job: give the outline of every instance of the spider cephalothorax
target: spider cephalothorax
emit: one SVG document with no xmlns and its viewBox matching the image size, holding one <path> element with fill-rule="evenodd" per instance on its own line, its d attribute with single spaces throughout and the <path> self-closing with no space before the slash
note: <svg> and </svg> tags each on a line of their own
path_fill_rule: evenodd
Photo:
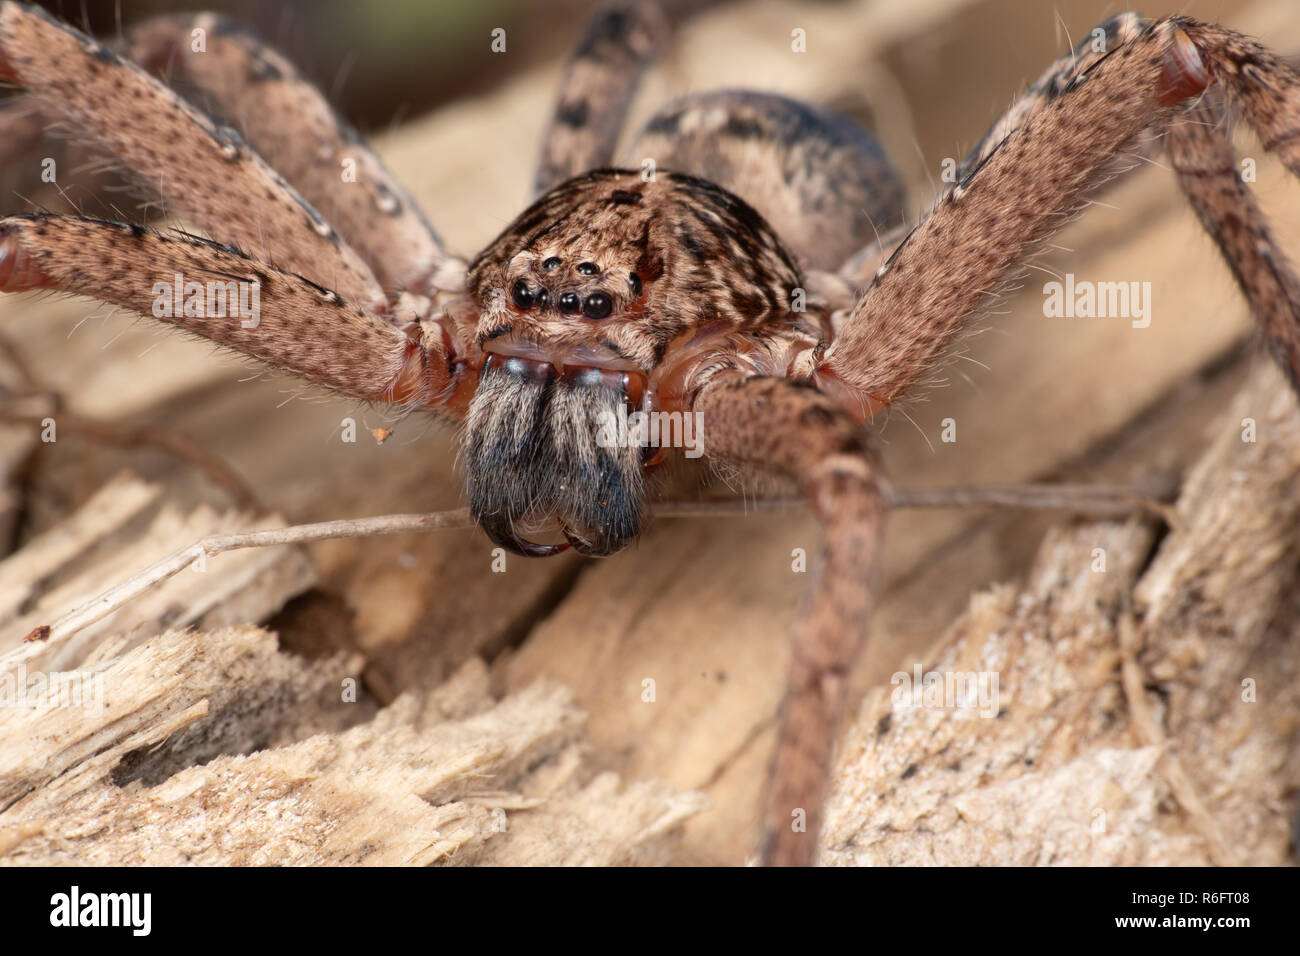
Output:
<svg viewBox="0 0 1300 956">
<path fill-rule="evenodd" d="M 688 175 L 661 171 L 651 179 L 633 171 L 597 170 L 561 184 L 527 209 L 470 265 L 466 288 L 479 314 L 470 351 L 479 376 L 464 429 L 471 512 L 495 542 L 532 556 L 554 553 L 558 546 L 531 544 L 519 530 L 538 532 L 553 518 L 569 542 L 584 553 L 606 555 L 621 549 L 640 532 L 644 499 L 643 472 L 663 459 L 662 449 L 600 443 L 601 425 L 617 414 L 684 411 L 683 387 L 711 360 L 755 374 L 789 375 L 795 355 L 824 338 L 823 316 L 802 310 L 796 297 L 803 284 L 799 268 L 763 217 L 744 200 L 709 182 Z"/>
</svg>

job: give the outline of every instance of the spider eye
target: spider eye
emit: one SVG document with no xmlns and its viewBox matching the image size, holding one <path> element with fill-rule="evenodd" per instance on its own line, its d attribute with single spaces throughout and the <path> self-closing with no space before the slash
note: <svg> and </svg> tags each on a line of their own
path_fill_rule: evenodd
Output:
<svg viewBox="0 0 1300 956">
<path fill-rule="evenodd" d="M 612 311 L 612 301 L 609 295 L 603 292 L 593 292 L 587 296 L 583 305 L 583 312 L 586 317 L 592 319 L 602 319 L 608 317 Z"/>
<path fill-rule="evenodd" d="M 581 301 L 577 293 L 570 291 L 562 293 L 559 297 L 558 303 L 561 310 L 566 313 L 572 313 L 577 312 L 581 305 Z"/>
<path fill-rule="evenodd" d="M 635 299 L 641 296 L 643 289 L 642 281 L 637 273 L 634 272 L 629 274 L 629 284 Z"/>
<path fill-rule="evenodd" d="M 521 279 L 514 284 L 512 291 L 512 298 L 515 305 L 519 308 L 525 310 L 531 308 L 535 300 L 534 294 L 525 280 Z"/>
<path fill-rule="evenodd" d="M 557 257 L 553 256 L 546 259 L 542 262 L 542 268 L 546 271 L 553 271 L 561 266 L 562 260 Z"/>
<path fill-rule="evenodd" d="M 600 273 L 600 268 L 595 262 L 581 262 L 577 268 L 579 273 L 585 276 L 592 276 Z"/>
</svg>

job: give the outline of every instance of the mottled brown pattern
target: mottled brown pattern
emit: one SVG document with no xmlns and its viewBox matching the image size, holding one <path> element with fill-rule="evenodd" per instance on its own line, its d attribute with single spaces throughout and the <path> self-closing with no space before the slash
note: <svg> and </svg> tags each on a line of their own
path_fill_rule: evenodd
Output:
<svg viewBox="0 0 1300 956">
<path fill-rule="evenodd" d="M 629 105 L 645 69 L 653 62 L 670 36 L 673 10 L 686 4 L 618 2 L 597 13 L 587 25 L 566 68 L 553 118 L 544 135 L 533 190 L 539 195 L 571 177 L 609 163 Z"/>
<path fill-rule="evenodd" d="M 1165 50 L 1172 24 L 1164 23 L 1100 60 L 1079 85 L 1047 102 L 939 200 L 929 217 L 916 228 L 885 264 L 826 355 L 826 365 L 846 383 L 889 402 L 926 371 L 961 332 L 971 314 L 987 307 L 989 295 L 1036 242 L 1076 210 L 1076 202 L 1097 169 L 1141 130 L 1164 115 L 1158 99 Z M 1100 110 L 1106 121 L 1095 121 Z"/>
<path fill-rule="evenodd" d="M 29 216 L 0 220 L 0 292 L 47 288 L 84 294 L 149 315 L 154 283 L 178 273 L 260 285 L 263 315 L 255 328 L 201 314 L 168 317 L 177 326 L 361 398 L 425 407 L 462 420 L 470 510 L 493 540 L 526 554 L 552 553 L 566 545 L 533 543 L 521 535 L 560 530 L 570 545 L 592 554 L 612 554 L 639 534 L 649 470 L 660 458 L 644 449 L 599 445 L 593 432 L 601 415 L 630 410 L 700 413 L 705 450 L 714 460 L 763 465 L 799 483 L 826 531 L 793 641 L 793 660 L 765 813 L 764 859 L 779 864 L 811 863 L 847 674 L 865 634 L 888 494 L 861 420 L 913 387 L 1049 233 L 1067 219 L 1129 149 L 1148 150 L 1162 133 L 1184 189 L 1233 269 L 1275 354 L 1295 375 L 1300 366 L 1297 282 L 1235 170 L 1210 100 L 1191 109 L 1185 104 L 1219 80 L 1269 146 L 1300 173 L 1300 80 L 1292 68 L 1247 37 L 1180 17 L 1151 22 L 1126 14 L 1104 24 L 1105 50 L 1081 47 L 1055 63 L 991 130 L 960 169 L 960 180 L 885 258 L 891 239 L 865 243 L 864 222 L 841 206 L 865 202 L 868 224 L 897 214 L 897 185 L 874 145 L 833 118 L 775 98 L 732 93 L 689 97 L 652 119 L 639 146 L 683 164 L 625 171 L 606 167 L 637 80 L 688 3 L 619 3 L 598 15 L 570 64 L 537 177 L 547 191 L 474 260 L 460 289 L 456 264 L 375 159 L 364 161 L 365 186 L 349 194 L 327 179 L 341 154 L 360 145 L 285 61 L 215 20 L 217 59 L 178 71 L 223 111 L 239 113 L 265 93 L 268 114 L 247 127 L 253 146 L 105 47 L 14 2 L 0 6 L 0 74 L 122 157 L 135 172 L 230 247 L 187 235 L 77 217 Z M 175 54 L 176 20 L 153 21 L 126 42 L 155 70 Z M 266 149 L 311 198 L 347 226 L 342 237 L 253 148 Z M 763 212 L 790 232 L 791 253 Z"/>
<path fill-rule="evenodd" d="M 233 126 L 259 155 L 274 157 L 275 169 L 327 219 L 370 266 L 389 297 L 402 290 L 428 295 L 430 283 L 448 257 L 440 240 L 411 196 L 351 126 L 336 114 L 320 91 L 299 74 L 295 66 L 228 18 L 212 14 L 163 16 L 142 22 L 127 32 L 121 52 L 194 100 L 196 104 Z M 192 50 L 192 34 L 197 28 L 206 32 L 206 48 L 201 54 Z"/>
<path fill-rule="evenodd" d="M 1074 82 L 1119 46 L 1139 38 L 1148 25 L 1138 13 L 1126 12 L 1110 18 L 1102 23 L 1067 54 L 1057 60 L 1000 116 L 957 168 L 958 181 L 964 180 L 996 150 L 1010 136 L 1023 126 L 1033 114 L 1070 89 Z M 1091 34 L 1101 30 L 1104 36 L 1098 39 Z"/>
<path fill-rule="evenodd" d="M 1294 64 L 1269 50 L 1254 39 L 1222 27 L 1182 20 L 1184 27 L 1206 60 L 1215 78 L 1227 88 L 1268 150 L 1275 153 L 1293 174 L 1300 175 L 1300 77 Z"/>
<path fill-rule="evenodd" d="M 792 661 L 763 818 L 763 859 L 771 865 L 806 865 L 814 859 L 825 785 L 847 688 L 849 670 L 861 650 L 874 597 L 874 578 L 884 527 L 886 482 L 864 436 L 832 401 L 812 388 L 784 380 L 720 375 L 701 391 L 695 405 L 707 416 L 711 452 L 726 458 L 766 466 L 797 481 L 826 530 L 821 552 L 809 565 L 810 582 L 792 639 Z"/>
<path fill-rule="evenodd" d="M 207 13 L 158 16 L 134 25 L 121 37 L 104 42 L 110 50 L 154 75 L 212 116 L 236 130 L 259 156 L 275 156 L 275 170 L 328 220 L 370 266 L 387 294 L 408 291 L 425 295 L 449 257 L 415 201 L 358 134 L 330 106 L 320 91 L 303 78 L 291 62 L 228 18 Z M 0 149 L 16 157 L 26 152 L 57 111 L 43 110 L 35 97 L 23 95 L 6 102 L 0 120 Z M 457 273 L 453 267 L 442 277 L 453 281 Z M 196 49 L 196 35 L 202 36 L 202 49 Z"/>
</svg>

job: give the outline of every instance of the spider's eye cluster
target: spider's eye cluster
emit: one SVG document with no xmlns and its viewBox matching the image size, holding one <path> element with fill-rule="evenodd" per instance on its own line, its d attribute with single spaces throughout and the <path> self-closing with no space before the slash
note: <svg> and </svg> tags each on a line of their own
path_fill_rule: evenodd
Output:
<svg viewBox="0 0 1300 956">
<path fill-rule="evenodd" d="M 566 315 L 580 314 L 587 319 L 602 320 L 613 314 L 615 303 L 614 296 L 607 292 L 598 290 L 587 293 L 585 297 L 576 290 L 569 289 L 558 293 L 555 301 L 560 312 Z M 519 278 L 511 287 L 511 299 L 515 307 L 521 310 L 529 310 L 536 306 L 544 309 L 550 305 L 551 297 L 547 288 L 525 278 Z M 626 274 L 631 300 L 638 300 L 644 291 L 642 281 L 635 271 Z M 602 271 L 600 264 L 590 261 L 582 261 L 577 264 L 575 271 L 581 276 L 588 277 L 600 275 Z M 542 272 L 556 272 L 564 263 L 558 256 L 550 256 L 540 262 Z"/>
</svg>

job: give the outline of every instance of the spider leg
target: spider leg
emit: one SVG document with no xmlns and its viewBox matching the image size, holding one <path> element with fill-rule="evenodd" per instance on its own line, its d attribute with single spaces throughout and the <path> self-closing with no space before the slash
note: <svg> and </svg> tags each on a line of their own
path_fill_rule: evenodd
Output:
<svg viewBox="0 0 1300 956">
<path fill-rule="evenodd" d="M 198 226 L 283 268 L 298 272 L 337 290 L 341 296 L 381 311 L 387 299 L 370 269 L 319 213 L 231 129 L 219 125 L 167 87 L 93 39 L 37 9 L 6 1 L 0 8 L 0 79 L 22 86 L 46 110 L 61 117 L 122 160 L 147 186 L 186 212 Z"/>
<path fill-rule="evenodd" d="M 1182 189 L 1207 232 L 1214 239 L 1251 308 L 1270 351 L 1290 377 L 1293 387 L 1300 393 L 1300 282 L 1275 240 L 1249 186 L 1242 179 L 1234 149 L 1222 127 L 1222 113 L 1205 101 L 1180 114 L 1170 125 L 1165 138 L 1166 151 Z"/>
<path fill-rule="evenodd" d="M 609 165 L 628 109 L 643 75 L 667 45 L 676 24 L 688 16 L 725 0 L 619 0 L 601 9 L 588 21 L 578 45 L 566 65 L 556 109 L 545 132 L 533 187 L 538 196 L 564 181 L 584 172 Z"/>
<path fill-rule="evenodd" d="M 299 275 L 286 272 L 229 247 L 178 231 L 162 233 L 131 225 L 77 217 L 24 215 L 0 219 L 0 293 L 47 289 L 84 295 L 159 319 L 299 375 L 311 381 L 366 400 L 441 408 L 446 413 L 460 378 L 451 368 L 446 333 L 435 322 L 399 329 L 384 318 Z"/>
<path fill-rule="evenodd" d="M 1181 23 L 1215 79 L 1222 83 L 1241 108 L 1268 151 L 1274 152 L 1293 174 L 1300 176 L 1300 65 L 1277 55 L 1252 38 L 1220 26 L 1185 20 Z"/>
<path fill-rule="evenodd" d="M 825 395 L 786 379 L 719 374 L 707 382 L 697 394 L 693 408 L 702 414 L 711 456 L 764 465 L 798 481 L 824 528 L 824 543 L 792 636 L 792 661 L 763 812 L 763 858 L 768 865 L 806 865 L 813 861 L 832 753 L 845 700 L 850 669 L 860 651 L 873 601 L 872 581 L 880 548 L 888 487 L 861 429 Z"/>
<path fill-rule="evenodd" d="M 26 637 L 27 642 L 60 640 L 98 621 L 197 561 L 233 550 L 345 538 L 440 530 L 473 526 L 467 508 L 449 511 L 418 514 L 399 514 L 298 525 L 269 530 L 209 535 L 173 552 L 119 584 L 70 610 L 50 625 L 38 628 Z"/>
<path fill-rule="evenodd" d="M 1028 251 L 1075 212 L 1098 176 L 1111 171 L 1113 159 L 1146 130 L 1167 128 L 1180 104 L 1218 79 L 1239 102 L 1247 119 L 1293 172 L 1300 173 L 1300 74 L 1255 41 L 1228 30 L 1173 17 L 1142 24 L 1131 38 L 1111 48 L 1049 96 L 1040 97 L 1002 139 L 993 144 L 879 268 L 873 282 L 843 324 L 814 375 L 818 385 L 836 394 L 845 406 L 866 417 L 893 401 L 929 368 Z M 1277 334 L 1270 323 L 1283 320 L 1256 313 L 1272 342 Z M 1265 256 L 1280 274 L 1289 270 L 1279 255 L 1271 251 Z M 1287 303 L 1293 328 L 1300 313 L 1293 297 Z M 1294 279 L 1275 282 L 1275 290 L 1290 292 Z M 1251 299 L 1278 303 L 1277 296 Z"/>
<path fill-rule="evenodd" d="M 555 113 L 544 133 L 538 165 L 534 177 L 534 195 L 540 195 L 573 176 L 609 164 L 629 105 L 645 70 L 656 59 L 671 33 L 667 12 L 661 3 L 618 2 L 601 9 L 588 23 L 579 44 L 566 65 Z"/>
</svg>

